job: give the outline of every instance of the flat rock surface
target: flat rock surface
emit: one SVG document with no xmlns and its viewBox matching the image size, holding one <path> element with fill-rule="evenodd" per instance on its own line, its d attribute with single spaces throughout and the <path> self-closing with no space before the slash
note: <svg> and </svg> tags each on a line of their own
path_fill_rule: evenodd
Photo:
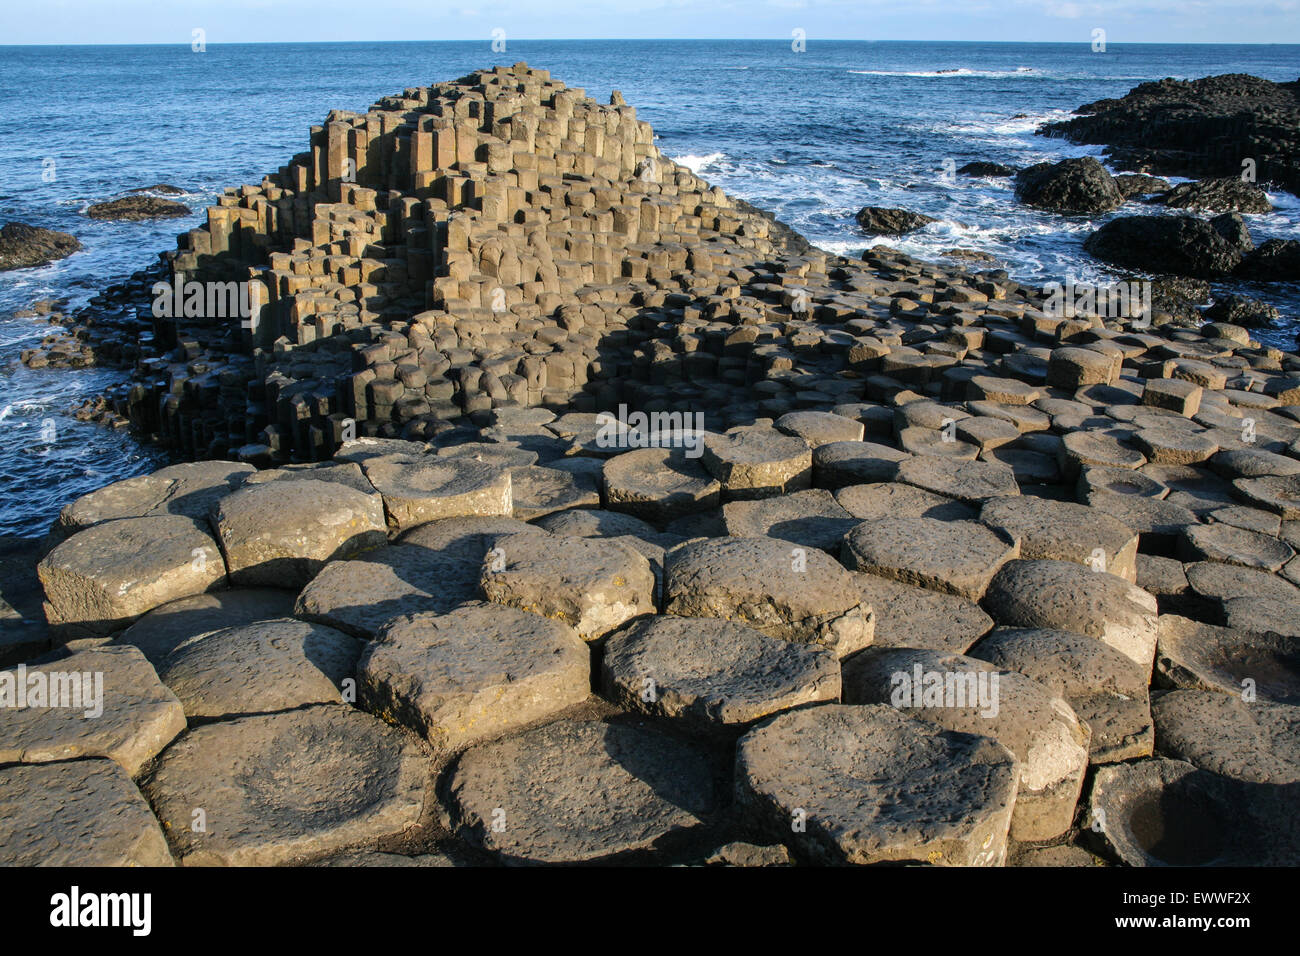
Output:
<svg viewBox="0 0 1300 956">
<path fill-rule="evenodd" d="M 210 592 L 179 599 L 160 606 L 141 617 L 116 639 L 121 643 L 137 646 L 156 668 L 175 647 L 189 639 L 217 630 L 258 621 L 291 616 L 294 611 L 294 596 L 292 592 L 275 589 L 238 588 Z"/>
<path fill-rule="evenodd" d="M 1160 617 L 1156 667 L 1161 686 L 1217 691 L 1234 696 L 1251 695 L 1261 701 L 1300 706 L 1300 649 L 1293 638 L 1269 632 L 1254 634 L 1208 624 L 1173 615 L 1164 615 Z"/>
<path fill-rule="evenodd" d="M 248 717 L 206 725 L 190 731 L 167 750 L 144 788 L 178 855 L 186 865 L 266 866 L 293 861 L 400 833 L 418 822 L 424 800 L 428 764 L 416 737 L 344 705 L 331 704 L 278 714 Z M 194 810 L 202 810 L 203 830 L 196 829 Z"/>
<path fill-rule="evenodd" d="M 106 646 L 77 652 L 43 665 L 22 665 L 20 670 L 0 671 L 0 762 L 41 763 L 102 756 L 117 763 L 133 777 L 186 727 L 185 715 L 177 696 L 160 681 L 151 664 L 136 647 Z"/>
<path fill-rule="evenodd" d="M 66 867 L 174 866 L 164 834 L 148 803 L 123 769 L 112 761 L 95 759 L 36 765 L 17 765 L 0 768 L 0 865 L 7 867 L 59 866 Z"/>
<path fill-rule="evenodd" d="M 365 651 L 357 668 L 362 703 L 368 710 L 416 730 L 438 747 L 454 750 L 533 723 L 583 701 L 590 692 L 590 654 L 574 630 L 562 622 L 501 605 L 478 602 L 444 613 L 417 613 L 394 617 Z"/>
<path fill-rule="evenodd" d="M 863 600 L 874 610 L 875 626 L 873 646 L 926 648 L 961 654 L 994 627 L 994 622 L 976 603 L 957 596 L 907 584 L 871 574 L 856 573 L 853 579 L 863 595 Z"/>
<path fill-rule="evenodd" d="M 898 481 L 941 495 L 976 505 L 991 497 L 1015 495 L 1019 492 L 1013 469 L 1002 463 L 928 458 L 911 458 L 900 463 L 897 473 Z"/>
<path fill-rule="evenodd" d="M 713 770 L 703 751 L 645 726 L 562 720 L 518 736 L 472 748 L 461 757 L 448 783 L 448 806 L 455 833 L 510 863 L 554 864 L 602 861 L 658 847 L 699 827 L 715 810 Z"/>
<path fill-rule="evenodd" d="M 723 507 L 723 518 L 728 534 L 737 537 L 771 537 L 837 553 L 843 536 L 858 523 L 837 501 L 829 491 L 819 488 L 800 491 L 773 498 L 727 502 Z"/>
<path fill-rule="evenodd" d="M 363 642 L 332 628 L 287 617 L 228 628 L 190 639 L 173 650 L 159 667 L 159 678 L 177 695 L 190 719 L 216 719 L 289 710 L 310 704 L 340 702 L 344 680 L 353 676 Z"/>
<path fill-rule="evenodd" d="M 831 647 L 841 658 L 870 644 L 874 628 L 874 618 L 848 571 L 824 552 L 769 538 L 706 539 L 681 545 L 665 554 L 664 612 L 687 617 L 712 617 L 741 622 L 773 637 Z"/>
<path fill-rule="evenodd" d="M 682 516 L 718 507 L 721 499 L 721 486 L 697 459 L 688 457 L 682 449 L 644 448 L 622 453 L 608 460 L 603 470 L 606 505 L 609 510 L 624 512 L 660 525 Z"/>
<path fill-rule="evenodd" d="M 698 725 L 743 725 L 782 710 L 810 703 L 839 700 L 840 668 L 834 652 L 826 648 L 796 644 L 768 636 L 749 627 L 731 621 L 666 615 L 634 621 L 609 638 L 603 660 L 602 686 L 606 696 L 628 708 L 652 715 L 685 720 Z"/>
<path fill-rule="evenodd" d="M 999 529 L 1020 542 L 1019 556 L 1027 560 L 1043 559 L 1072 561 L 1114 574 L 1134 583 L 1136 579 L 1137 534 L 1116 518 L 1083 505 L 1025 495 L 986 500 L 980 513 L 980 522 L 992 528 Z"/>
<path fill-rule="evenodd" d="M 1176 690 L 1159 696 L 1152 706 L 1158 750 L 1163 757 L 1187 761 L 1202 769 L 1235 779 L 1273 785 L 1293 785 L 1300 781 L 1300 707 L 1257 701 L 1247 703 L 1237 696 L 1210 691 Z"/>
<path fill-rule="evenodd" d="M 366 476 L 382 496 L 387 523 L 394 532 L 401 532 L 436 519 L 469 515 L 510 515 L 512 511 L 512 487 L 510 470 L 500 465 L 465 458 L 441 458 L 423 456 L 419 458 L 383 457 L 368 459 L 362 463 Z"/>
<path fill-rule="evenodd" d="M 841 559 L 851 570 L 865 572 L 973 600 L 981 599 L 993 575 L 1007 562 L 1020 556 L 1019 542 L 1014 537 L 972 521 L 944 521 L 921 517 L 886 517 L 860 523 L 844 538 Z"/>
<path fill-rule="evenodd" d="M 816 863 L 916 862 L 954 866 L 1003 864 L 1020 767 L 1009 751 L 989 737 L 949 731 L 927 722 L 912 719 L 887 706 L 826 705 L 783 714 L 750 731 L 737 745 L 736 782 L 737 802 L 754 821 L 775 838 L 792 842 L 799 854 Z"/>
</svg>

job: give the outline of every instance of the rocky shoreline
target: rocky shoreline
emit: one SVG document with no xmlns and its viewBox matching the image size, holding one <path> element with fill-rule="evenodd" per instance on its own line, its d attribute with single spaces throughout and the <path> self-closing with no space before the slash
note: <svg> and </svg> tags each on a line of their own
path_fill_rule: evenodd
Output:
<svg viewBox="0 0 1300 956">
<path fill-rule="evenodd" d="M 666 158 L 619 93 L 604 105 L 522 63 L 386 98 L 365 114 L 336 111 L 311 134 L 311 149 L 258 185 L 231 190 L 174 252 L 76 315 L 75 350 L 136 373 L 97 413 L 135 426 L 188 460 L 68 502 L 45 542 L 4 541 L 0 706 L 0 863 L 429 865 L 582 863 L 1054 865 L 1295 865 L 1300 725 L 1300 356 L 1259 345 L 1246 327 L 1200 316 L 1195 282 L 1177 278 L 1116 310 L 1106 288 L 1064 300 L 995 271 L 935 266 L 874 246 L 859 258 L 830 255 Z M 1070 160 L 1019 178 L 1034 201 L 1123 203 L 1126 190 Z M 18 695 L 71 683 L 82 692 L 75 707 L 18 705 Z M 248 309 L 213 310 L 208 295 L 245 284 Z M 907 224 L 874 209 L 871 228 Z"/>
</svg>

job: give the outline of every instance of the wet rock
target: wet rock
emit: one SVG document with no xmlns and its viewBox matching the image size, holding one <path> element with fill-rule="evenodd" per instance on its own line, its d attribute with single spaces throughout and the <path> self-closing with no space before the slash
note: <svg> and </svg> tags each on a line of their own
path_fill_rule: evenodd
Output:
<svg viewBox="0 0 1300 956">
<path fill-rule="evenodd" d="M 867 206 L 859 210 L 855 217 L 857 224 L 866 232 L 873 235 L 900 235 L 917 230 L 928 224 L 937 220 L 931 217 L 897 208 L 877 207 Z"/>
<path fill-rule="evenodd" d="M 89 218 L 123 221 L 140 221 L 149 219 L 185 217 L 191 213 L 189 207 L 181 203 L 152 196 L 135 195 L 90 205 L 84 212 Z"/>
<path fill-rule="evenodd" d="M 963 165 L 956 170 L 957 174 L 979 177 L 1009 177 L 1016 175 L 1016 170 L 1012 167 L 995 162 L 983 161 L 975 161 Z"/>
<path fill-rule="evenodd" d="M 1165 192 L 1171 188 L 1167 180 L 1146 174 L 1121 174 L 1113 177 L 1117 187 L 1125 199 Z"/>
<path fill-rule="evenodd" d="M 1264 190 L 1253 184 L 1242 181 L 1240 176 L 1202 180 L 1179 184 L 1160 197 L 1161 203 L 1172 208 L 1206 210 L 1216 212 L 1235 211 L 1247 213 L 1268 213 L 1273 208 Z"/>
<path fill-rule="evenodd" d="M 1121 216 L 1109 220 L 1085 240 L 1084 249 L 1098 259 L 1120 267 L 1198 278 L 1214 278 L 1230 274 L 1242 261 L 1242 252 L 1207 221 L 1192 216 Z"/>
<path fill-rule="evenodd" d="M 1095 158 L 1084 157 L 1064 160 L 1054 164 L 1040 163 L 1029 167 L 1016 174 L 1016 198 L 1027 205 L 1067 214 L 1095 214 L 1107 212 L 1122 205 L 1124 197 L 1109 172 Z"/>
<path fill-rule="evenodd" d="M 39 266 L 64 258 L 82 248 L 81 242 L 69 234 L 10 221 L 0 231 L 0 271 Z"/>
</svg>

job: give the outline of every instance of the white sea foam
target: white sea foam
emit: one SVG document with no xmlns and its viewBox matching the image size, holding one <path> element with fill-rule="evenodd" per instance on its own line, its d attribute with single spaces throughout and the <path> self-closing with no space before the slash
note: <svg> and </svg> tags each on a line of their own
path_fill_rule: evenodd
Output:
<svg viewBox="0 0 1300 956">
<path fill-rule="evenodd" d="M 726 154 L 721 152 L 715 152 L 706 155 L 692 154 L 670 157 L 677 164 L 687 168 L 697 175 L 706 167 L 710 166 L 726 158 Z"/>
<path fill-rule="evenodd" d="M 964 68 L 924 71 L 848 70 L 850 74 L 863 75 L 926 78 L 955 78 L 974 77 L 981 78 L 1036 77 L 1045 75 L 1039 70 L 1024 66 L 1011 70 L 973 70 Z"/>
</svg>

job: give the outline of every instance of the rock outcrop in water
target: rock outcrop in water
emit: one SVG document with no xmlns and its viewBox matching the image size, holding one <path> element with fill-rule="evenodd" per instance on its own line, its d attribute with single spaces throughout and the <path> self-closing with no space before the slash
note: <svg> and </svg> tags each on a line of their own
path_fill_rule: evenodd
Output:
<svg viewBox="0 0 1300 956">
<path fill-rule="evenodd" d="M 1259 183 L 1272 182 L 1294 193 L 1300 193 L 1300 81 L 1278 84 L 1246 74 L 1229 74 L 1184 81 L 1169 79 L 1140 84 L 1122 98 L 1100 100 L 1080 107 L 1075 118 L 1045 125 L 1039 133 L 1066 137 L 1075 142 L 1108 146 L 1107 155 L 1117 167 L 1188 177 L 1241 177 L 1248 168 Z"/>
<path fill-rule="evenodd" d="M 0 864 L 363 864 L 773 861 L 998 865 L 1031 861 L 1295 864 L 1300 586 L 1300 361 L 1224 321 L 1187 329 L 1125 290 L 1028 290 L 1001 273 L 937 268 L 876 247 L 859 258 L 826 256 L 661 157 L 620 96 L 605 108 L 520 65 L 388 99 L 368 115 L 333 114 L 306 155 L 263 184 L 230 194 L 168 262 L 181 277 L 250 276 L 258 289 L 250 315 L 159 320 L 160 356 L 142 351 L 132 415 L 149 414 L 176 449 L 246 457 L 179 463 L 69 501 L 40 552 L 0 546 L 6 581 L 26 580 L 0 616 L 31 616 L 33 556 L 48 630 L 1 643 L 0 693 L 100 672 L 111 689 L 98 716 L 40 706 L 0 706 Z M 129 288 L 102 299 L 103 329 L 139 322 Z M 1170 848 L 1160 834 L 1190 824 L 1216 838 Z M 1177 280 L 1151 299 L 1204 297 L 1203 284 Z M 223 826 L 192 827 L 196 806 Z"/>
<path fill-rule="evenodd" d="M 10 222 L 0 229 L 0 271 L 44 265 L 66 257 L 82 248 L 81 243 L 73 235 L 16 222 Z"/>
<path fill-rule="evenodd" d="M 182 203 L 154 196 L 133 195 L 90 205 L 86 210 L 86 215 L 91 218 L 98 219 L 126 221 L 139 221 L 162 218 L 177 218 L 189 215 L 191 210 Z"/>
</svg>

